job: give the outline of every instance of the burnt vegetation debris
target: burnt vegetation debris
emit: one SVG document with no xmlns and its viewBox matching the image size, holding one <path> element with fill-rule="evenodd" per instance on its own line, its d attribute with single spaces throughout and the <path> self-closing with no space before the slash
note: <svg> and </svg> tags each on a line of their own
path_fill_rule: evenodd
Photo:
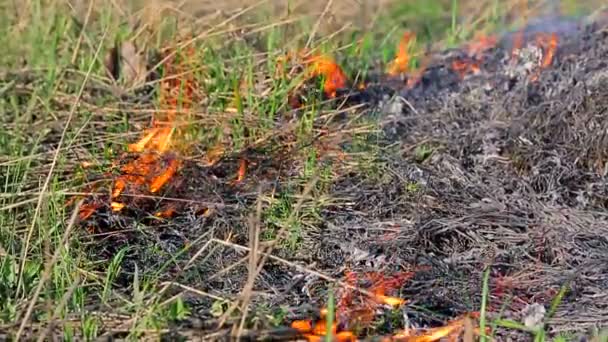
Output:
<svg viewBox="0 0 608 342">
<path fill-rule="evenodd" d="M 261 240 L 272 240 L 285 224 L 297 243 L 276 250 L 254 283 L 253 305 L 261 314 L 249 325 L 255 329 L 273 326 L 264 311 L 288 306 L 288 319 L 295 319 L 305 307 L 319 308 L 327 294 L 328 282 L 309 269 L 339 280 L 347 270 L 361 272 L 381 271 L 390 272 L 414 271 L 414 276 L 401 287 L 399 295 L 409 301 L 394 318 L 384 317 L 370 334 L 385 334 L 407 323 L 417 327 L 441 326 L 448 319 L 479 309 L 482 290 L 482 270 L 490 266 L 489 315 L 520 320 L 527 307 L 538 303 L 547 307 L 565 283 L 570 289 L 548 324 L 552 332 L 586 333 L 592 328 L 608 325 L 608 137 L 608 30 L 598 23 L 582 26 L 559 23 L 525 31 L 519 44 L 514 32 L 476 57 L 476 69 L 463 75 L 454 69 L 454 60 L 474 63 L 461 48 L 433 54 L 416 82 L 382 76 L 367 80 L 366 89 L 338 90 L 334 103 L 365 104 L 365 114 L 380 118 L 382 133 L 371 171 L 344 172 L 321 185 L 331 199 L 321 205 L 302 208 L 298 224 L 288 220 L 295 204 L 277 197 L 265 204 L 274 219 L 266 221 Z M 296 196 L 304 187 L 294 170 L 303 166 L 290 158 L 297 154 L 286 148 L 281 154 L 250 152 L 246 176 L 241 184 L 230 184 L 239 169 L 240 155 L 203 168 L 196 160 L 186 161 L 176 175 L 159 194 L 147 198 L 140 191 L 124 202 L 124 210 L 112 211 L 109 194 L 91 200 L 101 203 L 82 223 L 93 230 L 80 237 L 91 253 L 109 260 L 121 249 L 128 249 L 117 284 L 130 288 L 136 268 L 142 274 L 161 270 L 157 280 L 179 283 L 224 298 L 237 298 L 247 281 L 248 221 L 260 193 L 280 193 Z M 208 335 L 220 328 L 208 322 L 216 320 L 217 300 L 186 291 L 191 318 L 175 324 L 172 334 Z M 557 49 L 549 53 L 549 43 L 539 43 L 533 30 L 546 31 L 546 27 L 559 27 Z M 164 217 L 154 214 L 167 208 L 167 202 L 175 213 Z M 505 336 L 514 332 L 498 331 L 497 337 Z M 555 54 L 545 66 L 548 53 Z"/>
</svg>

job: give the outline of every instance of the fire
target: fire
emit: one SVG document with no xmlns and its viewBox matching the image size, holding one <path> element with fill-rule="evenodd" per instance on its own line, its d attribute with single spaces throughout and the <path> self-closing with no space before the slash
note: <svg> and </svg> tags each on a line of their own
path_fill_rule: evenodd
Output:
<svg viewBox="0 0 608 342">
<path fill-rule="evenodd" d="M 100 208 L 100 203 L 96 202 L 92 202 L 94 203 L 86 203 L 81 206 L 79 212 L 79 219 L 81 220 L 85 220 L 89 218 L 92 214 L 96 212 L 96 210 Z"/>
<path fill-rule="evenodd" d="M 394 59 L 390 65 L 387 71 L 389 75 L 394 76 L 407 72 L 409 69 L 410 58 L 410 54 L 409 50 L 413 42 L 415 42 L 416 36 L 414 33 L 407 31 L 403 35 L 398 45 L 397 49 L 397 53 Z"/>
<path fill-rule="evenodd" d="M 321 319 L 316 322 L 309 320 L 297 320 L 292 322 L 291 327 L 296 330 L 309 342 L 325 341 L 325 337 L 328 333 L 327 328 L 328 323 L 326 319 L 326 310 L 321 310 Z M 333 322 L 330 328 L 330 333 L 332 337 L 332 341 L 343 342 L 353 342 L 357 340 L 355 334 L 349 331 L 338 331 L 338 326 L 336 322 Z"/>
<path fill-rule="evenodd" d="M 152 128 L 137 142 L 128 146 L 129 153 L 130 152 L 157 151 L 157 152 L 162 153 L 167 151 L 170 145 L 173 129 L 170 127 L 161 127 L 159 128 Z"/>
<path fill-rule="evenodd" d="M 111 209 L 116 212 L 121 211 L 125 206 L 125 204 L 124 203 L 116 202 L 112 202 L 111 205 Z"/>
<path fill-rule="evenodd" d="M 348 80 L 345 74 L 341 68 L 331 57 L 323 55 L 314 55 L 305 59 L 304 62 L 309 68 L 307 73 L 308 77 L 323 76 L 325 80 L 323 88 L 326 95 L 330 98 L 335 98 L 338 89 L 345 88 Z"/>
<path fill-rule="evenodd" d="M 481 70 L 479 62 L 472 59 L 457 59 L 452 62 L 452 69 L 457 73 L 458 73 L 461 79 L 464 79 L 467 74 L 471 73 L 478 74 Z"/>
<path fill-rule="evenodd" d="M 160 175 L 156 177 L 152 180 L 149 188 L 151 193 L 155 193 L 162 188 L 164 184 L 168 182 L 178 170 L 180 166 L 180 161 L 176 159 L 171 159 L 168 166 Z"/>
<path fill-rule="evenodd" d="M 337 90 L 346 87 L 348 82 L 348 78 L 340 66 L 336 63 L 334 59 L 327 55 L 311 53 L 307 49 L 303 49 L 296 54 L 289 53 L 285 56 L 281 57 L 277 60 L 277 74 L 285 74 L 285 66 L 286 62 L 296 59 L 300 61 L 306 68 L 305 73 L 305 78 L 311 78 L 321 76 L 325 79 L 323 86 L 323 90 L 326 96 L 330 98 L 335 98 L 337 94 Z M 298 101 L 292 96 L 290 100 L 292 107 L 300 107 Z"/>
<path fill-rule="evenodd" d="M 460 336 L 462 335 L 465 329 L 465 321 L 478 316 L 477 312 L 476 313 L 467 314 L 457 319 L 448 322 L 445 326 L 419 331 L 408 329 L 394 335 L 387 341 L 404 342 L 432 342 L 439 341 L 447 337 L 449 341 L 458 341 Z M 473 329 L 473 332 L 478 335 L 480 334 L 479 329 Z"/>
<path fill-rule="evenodd" d="M 245 178 L 247 167 L 247 160 L 243 158 L 242 157 L 239 161 L 239 167 L 236 179 L 233 182 L 233 184 L 237 184 L 243 181 Z"/>
<path fill-rule="evenodd" d="M 159 111 L 155 113 L 152 122 L 152 127 L 146 130 L 138 141 L 128 145 L 128 152 L 135 154 L 134 159 L 125 163 L 119 160 L 113 164 L 123 164 L 119 168 L 119 174 L 114 177 L 111 195 L 110 209 L 115 212 L 121 211 L 128 205 L 127 201 L 120 200 L 121 195 L 126 191 L 137 194 L 147 191 L 152 194 L 157 193 L 170 182 L 179 171 L 182 165 L 182 160 L 178 157 L 181 124 L 185 119 L 196 99 L 197 84 L 192 73 L 188 72 L 189 62 L 194 59 L 194 48 L 178 53 L 172 49 L 166 49 L 165 56 L 172 55 L 163 65 L 165 76 L 160 82 L 160 92 Z M 80 217 L 84 219 L 90 217 L 99 206 L 84 205 L 80 210 Z M 176 207 L 169 207 L 158 212 L 157 217 L 168 217 L 173 215 Z"/>
<path fill-rule="evenodd" d="M 467 325 L 467 321 L 472 322 L 472 318 L 478 318 L 478 313 L 470 313 L 448 322 L 445 326 L 427 329 L 405 329 L 390 336 L 386 336 L 380 340 L 384 342 L 436 342 L 446 338 L 450 341 L 458 341 L 465 331 Z M 291 327 L 297 331 L 309 342 L 324 341 L 327 334 L 331 334 L 333 341 L 353 342 L 358 340 L 355 334 L 349 330 L 338 331 L 338 324 L 334 322 L 329 328 L 328 333 L 326 311 L 321 310 L 321 317 L 318 321 L 314 322 L 310 320 L 296 320 L 291 323 Z M 473 328 L 472 331 L 475 335 L 481 335 L 480 328 Z M 490 331 L 488 327 L 484 333 L 488 334 Z M 468 327 L 473 327 L 470 323 Z"/>
<path fill-rule="evenodd" d="M 401 272 L 391 276 L 387 276 L 378 272 L 372 272 L 361 275 L 348 271 L 345 275 L 344 281 L 348 286 L 340 292 L 336 303 L 335 318 L 329 332 L 336 341 L 356 341 L 356 335 L 349 329 L 357 327 L 364 327 L 372 322 L 377 311 L 381 306 L 386 305 L 394 308 L 405 304 L 406 300 L 397 297 L 387 296 L 386 292 L 397 290 L 406 281 L 413 276 L 413 272 Z M 322 340 L 327 333 L 327 309 L 322 309 L 320 313 L 321 318 L 317 321 L 305 320 L 299 320 L 292 322 L 291 327 L 297 330 L 310 342 Z M 364 293 L 359 290 L 364 283 L 368 285 Z"/>
<path fill-rule="evenodd" d="M 540 34 L 536 36 L 537 43 L 543 50 L 543 58 L 541 64 L 541 69 L 547 68 L 552 64 L 554 56 L 556 52 L 558 44 L 558 37 L 556 33 L 549 34 L 551 35 L 544 34 Z"/>
<path fill-rule="evenodd" d="M 487 36 L 482 33 L 477 33 L 473 41 L 466 46 L 467 57 L 454 60 L 451 65 L 453 70 L 459 75 L 461 79 L 464 79 L 467 74 L 476 74 L 480 73 L 483 60 L 483 52 L 496 46 L 497 42 L 497 37 L 493 35 Z"/>
<path fill-rule="evenodd" d="M 328 309 L 320 309 L 320 318 L 316 320 L 296 320 L 291 323 L 291 328 L 295 329 L 299 334 L 309 342 L 325 341 L 326 335 L 331 335 L 333 341 L 340 341 L 349 342 L 358 340 L 353 330 L 358 323 L 359 328 L 365 327 L 359 324 L 369 324 L 377 311 L 379 305 L 389 305 L 393 307 L 399 307 L 407 301 L 397 297 L 386 296 L 385 293 L 399 288 L 413 276 L 413 272 L 401 272 L 391 276 L 387 276 L 378 272 L 372 272 L 359 275 L 353 272 L 346 272 L 344 282 L 349 285 L 339 293 L 338 300 L 336 304 L 335 317 L 332 323 L 328 328 Z M 457 341 L 467 329 L 471 329 L 474 334 L 480 335 L 479 328 L 473 328 L 472 319 L 479 319 L 479 313 L 469 313 L 448 322 L 443 326 L 427 329 L 406 329 L 389 336 L 379 339 L 384 342 L 433 342 L 442 340 L 446 338 L 450 341 Z M 367 284 L 366 291 L 359 290 L 358 284 Z M 483 334 L 489 333 L 488 328 Z"/>
<path fill-rule="evenodd" d="M 409 279 L 413 276 L 413 272 L 404 272 L 391 276 L 387 276 L 378 272 L 372 272 L 364 274 L 360 277 L 353 272 L 348 271 L 345 275 L 345 282 L 351 286 L 350 288 L 345 288 L 337 304 L 337 315 L 338 321 L 363 325 L 369 324 L 373 318 L 377 308 L 382 305 L 388 305 L 394 307 L 398 307 L 406 302 L 404 299 L 388 296 L 387 297 L 386 292 L 397 290 Z M 359 283 L 366 283 L 370 284 L 367 291 L 374 296 L 360 296 L 351 288 L 357 288 Z"/>
</svg>

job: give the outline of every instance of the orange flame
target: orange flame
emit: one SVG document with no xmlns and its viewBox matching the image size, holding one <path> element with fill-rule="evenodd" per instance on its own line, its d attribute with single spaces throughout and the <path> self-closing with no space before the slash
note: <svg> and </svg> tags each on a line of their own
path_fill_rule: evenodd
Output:
<svg viewBox="0 0 608 342">
<path fill-rule="evenodd" d="M 314 323 L 310 320 L 297 320 L 292 322 L 291 327 L 297 330 L 309 342 L 324 341 L 327 334 L 327 321 L 322 319 Z M 356 341 L 355 335 L 349 331 L 343 331 L 337 332 L 337 324 L 334 322 L 330 328 L 331 329 L 332 341 L 345 342 L 352 342 Z"/>
<path fill-rule="evenodd" d="M 111 198 L 116 200 L 124 193 L 127 188 L 139 191 L 146 189 L 152 193 L 156 193 L 171 180 L 181 167 L 181 160 L 176 156 L 168 156 L 167 152 L 176 147 L 175 144 L 176 136 L 180 133 L 178 119 L 183 119 L 183 115 L 178 117 L 178 110 L 188 112 L 195 100 L 196 82 L 191 72 L 187 71 L 188 63 L 194 55 L 194 48 L 190 47 L 183 53 L 177 54 L 170 49 L 164 52 L 172 55 L 164 65 L 165 76 L 160 83 L 160 111 L 154 114 L 152 128 L 148 129 L 137 142 L 128 145 L 128 152 L 140 153 L 135 159 L 127 163 L 120 168 L 120 175 L 115 178 Z M 126 204 L 121 202 L 113 201 L 110 205 L 113 211 L 120 211 Z M 170 216 L 174 213 L 167 208 L 161 216 Z"/>
<path fill-rule="evenodd" d="M 144 137 L 137 142 L 128 146 L 128 150 L 131 152 L 156 151 L 162 153 L 167 151 L 170 145 L 172 134 L 173 131 L 171 127 L 163 127 L 159 128 L 153 128 L 149 130 L 144 136 Z"/>
<path fill-rule="evenodd" d="M 177 208 L 174 206 L 176 205 L 170 205 L 166 208 L 164 209 L 157 212 L 156 212 L 154 216 L 160 218 L 169 218 L 175 215 L 177 211 Z"/>
<path fill-rule="evenodd" d="M 85 220 L 89 218 L 101 205 L 96 202 L 92 202 L 94 203 L 86 203 L 81 206 L 79 210 L 79 219 L 81 220 Z"/>
<path fill-rule="evenodd" d="M 465 321 L 468 319 L 479 316 L 475 313 L 471 313 L 449 322 L 444 326 L 425 330 L 421 332 L 408 329 L 394 335 L 389 341 L 414 342 L 435 342 L 446 338 L 450 341 L 458 341 L 459 336 L 465 331 Z M 479 335 L 480 333 L 479 329 L 473 329 L 473 332 Z M 485 334 L 490 330 L 487 328 Z"/>
<path fill-rule="evenodd" d="M 472 60 L 457 59 L 452 62 L 452 69 L 459 74 L 460 78 L 464 79 L 466 75 L 470 73 L 477 74 L 481 71 L 480 67 L 479 62 Z"/>
<path fill-rule="evenodd" d="M 113 202 L 112 201 L 111 206 L 112 211 L 117 212 L 122 210 L 125 206 L 125 204 L 123 203 L 117 202 Z"/>
<path fill-rule="evenodd" d="M 336 316 L 333 324 L 330 333 L 335 341 L 356 341 L 356 337 L 354 333 L 349 330 L 338 331 L 338 325 L 342 323 L 349 325 L 364 325 L 368 324 L 372 321 L 378 306 L 384 304 L 396 307 L 406 303 L 406 300 L 396 297 L 386 296 L 385 292 L 394 290 L 398 288 L 406 281 L 413 276 L 413 272 L 401 272 L 392 276 L 386 276 L 377 272 L 366 273 L 361 278 L 355 272 L 346 272 L 344 281 L 350 286 L 343 290 L 336 304 Z M 295 329 L 299 332 L 310 342 L 317 341 L 321 341 L 327 333 L 327 309 L 322 309 L 320 313 L 321 319 L 315 322 L 308 320 L 299 320 L 292 322 L 291 327 Z M 371 286 L 365 292 L 365 296 L 355 296 L 358 287 L 356 283 L 360 280 L 371 282 Z"/>
<path fill-rule="evenodd" d="M 169 181 L 178 170 L 180 166 L 180 161 L 176 159 L 171 159 L 169 165 L 165 171 L 158 176 L 153 179 L 150 185 L 150 192 L 154 193 L 158 191 L 168 181 Z"/>
<path fill-rule="evenodd" d="M 541 63 L 541 68 L 547 68 L 552 64 L 555 53 L 557 49 L 558 43 L 558 37 L 556 33 L 552 33 L 551 35 L 547 35 L 539 34 L 537 37 L 537 43 L 542 47 L 544 51 L 543 55 L 543 59 Z"/>
<path fill-rule="evenodd" d="M 416 37 L 414 33 L 407 31 L 403 35 L 398 45 L 397 49 L 397 53 L 394 59 L 390 65 L 387 71 L 389 75 L 394 76 L 407 72 L 409 70 L 410 56 L 409 50 Z"/>
<path fill-rule="evenodd" d="M 549 34 L 537 34 L 536 39 L 537 45 L 542 49 L 543 53 L 543 57 L 541 61 L 539 69 L 534 73 L 531 79 L 533 82 L 537 81 L 539 77 L 542 70 L 550 67 L 553 62 L 554 57 L 558 46 L 558 37 L 556 33 Z"/>
<path fill-rule="evenodd" d="M 243 158 L 242 157 L 239 161 L 239 167 L 237 177 L 234 182 L 235 184 L 243 181 L 245 177 L 247 168 L 247 160 Z"/>
<path fill-rule="evenodd" d="M 324 92 L 328 97 L 332 98 L 336 97 L 336 93 L 338 89 L 346 87 L 347 81 L 347 77 L 341 68 L 331 57 L 322 55 L 314 55 L 304 60 L 304 64 L 309 65 L 308 75 L 309 77 L 322 76 L 325 78 L 324 87 Z"/>
</svg>

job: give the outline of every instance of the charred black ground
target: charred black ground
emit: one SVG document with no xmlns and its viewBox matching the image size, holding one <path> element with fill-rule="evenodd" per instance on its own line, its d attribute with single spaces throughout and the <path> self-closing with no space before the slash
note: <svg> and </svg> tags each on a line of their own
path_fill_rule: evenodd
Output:
<svg viewBox="0 0 608 342">
<path fill-rule="evenodd" d="M 365 104 L 367 115 L 379 117 L 382 127 L 378 154 L 370 172 L 348 172 L 323 185 L 334 200 L 303 215 L 311 224 L 300 224 L 301 236 L 296 249 L 280 248 L 275 253 L 284 260 L 270 259 L 255 284 L 253 306 L 260 320 L 251 326 L 261 329 L 271 325 L 264 314 L 287 306 L 287 319 L 310 315 L 306 308 L 322 308 L 330 284 L 307 269 L 340 279 L 346 269 L 362 272 L 384 270 L 388 273 L 417 269 L 414 278 L 403 286 L 400 295 L 411 302 L 394 316 L 369 334 L 389 333 L 407 323 L 417 326 L 435 326 L 462 313 L 479 310 L 482 291 L 482 271 L 490 266 L 490 315 L 520 320 L 529 305 L 540 304 L 547 307 L 563 285 L 570 288 L 549 324 L 550 331 L 580 334 L 608 325 L 608 190 L 606 182 L 608 167 L 608 32 L 603 25 L 559 25 L 559 47 L 551 65 L 533 78 L 543 56 L 529 31 L 520 49 L 513 53 L 513 35 L 507 35 L 497 46 L 483 53 L 481 72 L 461 78 L 451 67 L 452 61 L 465 53 L 458 49 L 434 55 L 417 86 L 407 90 L 404 80 L 375 79 L 361 93 L 347 95 L 349 103 Z M 247 262 L 232 267 L 248 255 L 244 248 L 212 243 L 195 262 L 190 262 L 203 245 L 213 238 L 248 247 L 247 223 L 260 189 L 297 195 L 302 192 L 301 180 L 291 181 L 295 167 L 291 161 L 282 163 L 257 151 L 257 166 L 249 170 L 246 182 L 236 186 L 226 185 L 236 172 L 238 158 L 205 168 L 194 161 L 188 162 L 173 185 L 164 190 L 167 196 L 186 200 L 179 216 L 166 220 L 149 219 L 149 214 L 158 208 L 158 201 L 145 202 L 139 215 L 129 210 L 118 215 L 101 211 L 90 220 L 105 231 L 82 239 L 91 239 L 91 253 L 110 257 L 123 247 L 130 246 L 119 282 L 129 288 L 135 264 L 141 273 L 162 271 L 161 280 L 173 281 L 226 299 L 238 296 L 247 279 Z M 191 320 L 177 324 L 176 334 L 205 336 L 213 332 L 212 299 L 190 292 Z M 267 221 L 268 235 L 280 228 Z M 193 248 L 178 252 L 189 243 Z M 269 210 L 283 210 L 277 205 Z"/>
</svg>

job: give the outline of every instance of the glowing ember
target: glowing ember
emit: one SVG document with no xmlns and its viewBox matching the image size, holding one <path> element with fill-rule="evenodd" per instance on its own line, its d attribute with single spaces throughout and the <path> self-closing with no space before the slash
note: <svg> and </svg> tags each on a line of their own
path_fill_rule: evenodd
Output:
<svg viewBox="0 0 608 342">
<path fill-rule="evenodd" d="M 96 202 L 92 202 L 94 203 L 86 203 L 81 206 L 79 210 L 79 216 L 80 220 L 85 220 L 91 216 L 101 205 Z"/>
<path fill-rule="evenodd" d="M 459 74 L 460 78 L 464 79 L 466 75 L 470 73 L 477 74 L 482 70 L 480 69 L 479 62 L 473 60 L 457 59 L 452 62 L 452 69 Z"/>
<path fill-rule="evenodd" d="M 385 296 L 381 295 L 377 295 L 377 300 L 382 303 L 390 306 L 397 307 L 398 307 L 406 303 L 406 300 L 396 297 Z"/>
<path fill-rule="evenodd" d="M 111 206 L 112 211 L 117 212 L 122 210 L 125 206 L 125 204 L 123 203 L 117 202 L 113 202 L 112 201 Z"/>
<path fill-rule="evenodd" d="M 237 177 L 234 181 L 235 185 L 237 183 L 239 183 L 244 180 L 246 174 L 247 166 L 247 160 L 243 158 L 242 157 L 239 161 L 239 167 Z"/>
<path fill-rule="evenodd" d="M 166 182 L 170 180 L 177 171 L 180 165 L 179 160 L 175 159 L 170 160 L 168 168 L 160 175 L 152 180 L 150 187 L 150 191 L 153 193 L 157 192 Z"/>
<path fill-rule="evenodd" d="M 407 72 L 409 70 L 410 56 L 409 50 L 412 44 L 416 37 L 414 33 L 407 31 L 409 32 L 405 32 L 397 48 L 397 53 L 395 58 L 390 65 L 387 71 L 389 75 L 394 76 Z"/>
<path fill-rule="evenodd" d="M 176 214 L 177 209 L 176 209 L 175 205 L 171 205 L 171 203 L 168 207 L 162 210 L 157 212 L 154 216 L 160 218 L 169 218 Z"/>
</svg>

